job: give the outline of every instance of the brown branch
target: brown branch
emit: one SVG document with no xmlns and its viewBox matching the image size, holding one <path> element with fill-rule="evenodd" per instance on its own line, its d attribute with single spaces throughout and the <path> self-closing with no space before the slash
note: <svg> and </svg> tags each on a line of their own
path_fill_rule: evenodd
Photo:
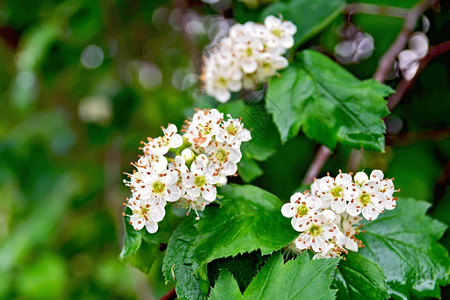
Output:
<svg viewBox="0 0 450 300">
<path fill-rule="evenodd" d="M 319 173 L 323 166 L 330 156 L 331 154 L 331 150 L 325 146 L 321 145 L 318 150 L 303 180 L 302 184 L 307 185 L 305 184 L 310 184 L 312 183 L 314 179 Z"/>
<path fill-rule="evenodd" d="M 176 299 L 177 295 L 176 296 L 175 288 L 174 288 L 160 298 L 160 300 L 169 300 Z"/>
<path fill-rule="evenodd" d="M 408 41 L 410 35 L 415 28 L 417 23 L 417 19 L 423 14 L 423 12 L 435 2 L 435 0 L 424 0 L 411 9 L 408 14 L 405 20 L 403 27 L 401 31 L 392 45 L 382 57 L 379 62 L 378 66 L 373 78 L 381 83 L 384 82 L 391 66 L 395 59 L 398 55 L 400 51 L 404 49 Z"/>
<path fill-rule="evenodd" d="M 383 16 L 387 16 L 401 18 L 405 19 L 408 14 L 408 10 L 406 9 L 395 7 L 380 5 L 372 4 L 356 3 L 352 3 L 346 5 L 345 11 L 347 15 L 360 14 L 379 15 Z"/>
<path fill-rule="evenodd" d="M 392 111 L 410 88 L 413 86 L 418 76 L 421 72 L 428 64 L 433 58 L 437 56 L 445 53 L 450 51 L 450 41 L 445 42 L 431 47 L 429 51 L 425 58 L 421 61 L 418 69 L 416 73 L 412 79 L 407 80 L 404 76 L 397 86 L 395 93 L 391 95 L 388 99 L 387 105 L 389 110 Z"/>
</svg>

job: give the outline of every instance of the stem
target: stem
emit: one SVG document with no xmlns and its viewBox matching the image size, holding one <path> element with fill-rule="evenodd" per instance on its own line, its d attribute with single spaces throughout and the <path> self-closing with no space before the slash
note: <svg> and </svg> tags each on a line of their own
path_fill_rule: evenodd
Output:
<svg viewBox="0 0 450 300">
<path fill-rule="evenodd" d="M 405 19 L 408 14 L 408 10 L 406 9 L 388 6 L 372 4 L 356 3 L 346 5 L 345 11 L 347 15 L 359 14 L 379 15 L 383 16 L 387 16 L 401 18 Z"/>
<path fill-rule="evenodd" d="M 391 66 L 394 60 L 398 55 L 400 51 L 404 49 L 406 45 L 410 35 L 415 28 L 418 19 L 423 13 L 427 8 L 435 2 L 434 0 L 425 0 L 416 5 L 413 9 L 410 10 L 406 17 L 403 27 L 401 31 L 392 45 L 382 57 L 379 62 L 378 67 L 374 75 L 374 79 L 382 83 L 385 81 L 386 77 Z"/>
<path fill-rule="evenodd" d="M 426 57 L 421 61 L 418 69 L 415 75 L 411 80 L 407 80 L 403 77 L 397 86 L 396 92 L 389 97 L 387 105 L 389 110 L 392 111 L 397 105 L 406 93 L 413 85 L 415 81 L 420 73 L 433 58 L 437 56 L 445 53 L 450 51 L 450 41 L 447 41 L 440 44 L 431 47 Z"/>
<path fill-rule="evenodd" d="M 311 184 L 312 183 L 314 179 L 319 173 L 325 163 L 330 156 L 331 154 L 331 150 L 326 147 L 327 146 L 321 145 L 318 150 L 302 182 L 303 185 Z"/>
<path fill-rule="evenodd" d="M 175 299 L 177 296 L 175 290 L 175 288 L 174 288 L 168 292 L 159 299 L 162 300 L 168 300 Z"/>
</svg>

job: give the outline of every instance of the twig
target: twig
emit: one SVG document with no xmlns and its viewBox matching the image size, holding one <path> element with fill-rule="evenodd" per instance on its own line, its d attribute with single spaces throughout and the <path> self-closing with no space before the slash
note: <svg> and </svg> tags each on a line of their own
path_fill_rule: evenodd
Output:
<svg viewBox="0 0 450 300">
<path fill-rule="evenodd" d="M 379 62 L 378 66 L 373 78 L 381 83 L 384 82 L 391 66 L 394 60 L 398 55 L 400 51 L 404 49 L 406 45 L 410 35 L 413 31 L 417 23 L 417 19 L 421 16 L 424 11 L 436 1 L 434 0 L 425 0 L 416 5 L 415 7 L 410 10 L 405 20 L 403 27 L 401 31 L 392 45 L 382 57 Z"/>
<path fill-rule="evenodd" d="M 437 56 L 445 53 L 450 51 L 450 41 L 445 42 L 431 47 L 426 57 L 421 61 L 418 69 L 415 75 L 412 79 L 408 80 L 403 77 L 397 86 L 396 92 L 389 97 L 387 105 L 390 111 L 397 106 L 399 102 L 410 88 L 414 85 L 415 81 L 420 73 L 433 58 Z"/>
<path fill-rule="evenodd" d="M 377 15 L 387 16 L 401 18 L 406 18 L 408 14 L 408 10 L 406 9 L 395 7 L 379 5 L 371 4 L 355 3 L 347 4 L 345 11 L 347 15 L 351 15 L 360 13 L 364 14 Z"/>
<path fill-rule="evenodd" d="M 450 138 L 450 128 L 443 129 L 431 130 L 415 132 L 410 132 L 402 134 L 388 135 L 386 137 L 386 144 L 407 145 L 409 145 L 419 140 L 419 141 L 423 140 L 428 141 L 439 141 L 444 140 Z"/>
<path fill-rule="evenodd" d="M 303 180 L 302 184 L 306 185 L 312 183 L 314 179 L 319 173 L 325 163 L 330 156 L 331 154 L 331 150 L 325 146 L 321 145 L 318 150 Z"/>
<path fill-rule="evenodd" d="M 160 300 L 168 300 L 175 299 L 177 296 L 175 290 L 175 288 L 174 288 L 160 298 Z"/>
</svg>

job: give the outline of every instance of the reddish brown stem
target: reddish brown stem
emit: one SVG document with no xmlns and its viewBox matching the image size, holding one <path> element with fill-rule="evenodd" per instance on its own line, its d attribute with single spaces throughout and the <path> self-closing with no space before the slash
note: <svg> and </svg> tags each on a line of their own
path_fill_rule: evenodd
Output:
<svg viewBox="0 0 450 300">
<path fill-rule="evenodd" d="M 176 299 L 177 295 L 176 296 L 175 288 L 174 288 L 160 298 L 160 300 L 167 300 Z"/>
<path fill-rule="evenodd" d="M 427 55 L 420 63 L 420 65 L 415 75 L 411 80 L 407 80 L 403 77 L 397 86 L 396 92 L 389 97 L 387 105 L 390 111 L 392 111 L 410 88 L 414 85 L 415 81 L 420 73 L 433 58 L 437 56 L 445 53 L 450 51 L 450 40 L 445 42 L 431 47 Z"/>
<path fill-rule="evenodd" d="M 423 14 L 423 12 L 435 2 L 435 0 L 425 0 L 416 5 L 413 9 L 411 9 L 406 18 L 403 27 L 401 31 L 392 45 L 382 57 L 379 62 L 378 66 L 373 78 L 381 83 L 384 82 L 391 66 L 395 59 L 398 55 L 400 51 L 404 49 L 408 41 L 410 35 L 413 31 L 417 23 L 417 19 Z"/>
<path fill-rule="evenodd" d="M 321 145 L 318 150 L 315 157 L 308 170 L 303 180 L 302 184 L 307 185 L 305 184 L 310 184 L 312 183 L 314 179 L 319 173 L 323 166 L 330 156 L 331 154 L 331 150 L 326 147 L 327 146 Z"/>
</svg>

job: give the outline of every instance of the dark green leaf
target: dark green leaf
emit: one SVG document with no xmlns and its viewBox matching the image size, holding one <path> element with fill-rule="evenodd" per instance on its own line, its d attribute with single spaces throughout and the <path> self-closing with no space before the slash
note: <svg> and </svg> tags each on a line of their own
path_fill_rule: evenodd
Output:
<svg viewBox="0 0 450 300">
<path fill-rule="evenodd" d="M 177 295 L 182 298 L 191 299 L 189 295 L 196 295 L 200 297 L 206 296 L 206 291 L 200 288 L 207 280 L 206 264 L 216 259 L 224 257 L 235 256 L 240 253 L 250 252 L 260 249 L 263 256 L 283 247 L 295 238 L 297 234 L 291 227 L 289 220 L 283 217 L 280 212 L 282 202 L 275 196 L 255 186 L 230 184 L 221 189 L 222 198 L 221 207 L 215 206 L 209 206 L 202 214 L 201 218 L 198 222 L 192 217 L 185 220 L 175 231 L 169 242 L 167 252 L 164 259 L 163 270 L 166 281 L 177 281 Z M 179 289 L 186 289 L 185 285 L 195 279 L 198 284 L 195 288 L 195 292 L 184 290 L 179 293 Z"/>
<path fill-rule="evenodd" d="M 368 233 L 357 235 L 363 242 L 366 248 L 361 250 L 361 254 L 375 262 L 381 267 L 386 275 L 390 295 L 410 300 L 411 294 L 421 297 L 440 297 L 440 287 L 449 283 L 450 261 L 447 251 L 437 242 L 446 230 L 446 226 L 438 221 L 432 219 L 425 214 L 430 205 L 426 202 L 409 199 L 399 199 L 395 210 L 386 212 L 371 222 L 367 222 L 364 228 Z"/>
<path fill-rule="evenodd" d="M 339 259 L 330 259 L 310 260 L 306 252 L 299 256 L 295 260 L 291 260 L 284 264 L 282 256 L 279 252 L 271 256 L 271 257 L 252 281 L 242 297 L 239 291 L 237 284 L 232 275 L 227 272 L 223 272 L 211 294 L 210 299 L 281 299 L 335 299 L 335 290 L 330 289 L 330 285 L 332 280 L 332 274 Z M 226 298 L 230 294 L 234 295 L 234 298 Z"/>
<path fill-rule="evenodd" d="M 222 270 L 226 270 L 230 272 L 236 280 L 238 284 L 240 291 L 244 292 L 261 267 L 267 260 L 269 256 L 262 256 L 259 251 L 255 251 L 250 253 L 239 254 L 234 257 L 230 257 L 222 258 L 215 260 L 208 264 L 208 278 L 210 279 L 211 283 L 216 282 Z"/>
<path fill-rule="evenodd" d="M 300 53 L 298 63 L 293 64 L 283 72 L 281 78 L 275 78 L 270 82 L 266 103 L 267 110 L 271 113 L 284 142 L 296 135 L 301 127 L 307 136 L 332 149 L 336 147 L 338 141 L 344 144 L 357 148 L 363 147 L 380 151 L 384 151 L 384 140 L 385 126 L 382 118 L 389 113 L 383 98 L 390 93 L 392 89 L 373 80 L 361 81 L 325 56 L 312 50 L 305 50 Z"/>
<path fill-rule="evenodd" d="M 269 15 L 277 16 L 281 14 L 285 20 L 293 22 L 297 27 L 297 31 L 294 37 L 295 44 L 293 48 L 294 50 L 304 42 L 319 32 L 333 20 L 343 9 L 345 4 L 345 0 L 336 0 L 332 1 L 322 0 L 290 0 L 292 1 L 281 2 L 277 2 L 267 7 L 263 12 L 260 21 L 263 22 L 265 17 Z"/>
<path fill-rule="evenodd" d="M 388 299 L 389 295 L 387 289 L 386 278 L 382 270 L 377 264 L 357 253 L 350 251 L 345 260 L 341 260 L 335 273 L 334 278 L 333 287 L 337 289 L 337 299 L 341 300 L 348 299 L 370 299 L 374 300 L 379 299 Z"/>
<path fill-rule="evenodd" d="M 241 149 L 243 153 L 248 155 L 248 157 L 261 161 L 265 160 L 275 153 L 276 147 L 280 144 L 276 128 L 272 121 L 271 117 L 267 112 L 262 101 L 248 103 L 246 104 L 242 101 L 233 101 L 220 106 L 218 110 L 226 114 L 230 114 L 236 118 L 241 118 L 245 128 L 251 131 L 252 139 L 248 142 L 243 143 Z"/>
<path fill-rule="evenodd" d="M 212 300 L 217 299 L 219 300 L 224 299 L 241 299 L 243 298 L 238 285 L 231 273 L 226 270 L 223 270 L 214 288 L 212 288 L 208 299 Z"/>
<path fill-rule="evenodd" d="M 241 177 L 243 181 L 247 183 L 262 175 L 263 171 L 260 167 L 256 161 L 248 157 L 248 155 L 244 154 L 243 154 L 242 158 L 238 165 L 238 173 Z"/>
</svg>

